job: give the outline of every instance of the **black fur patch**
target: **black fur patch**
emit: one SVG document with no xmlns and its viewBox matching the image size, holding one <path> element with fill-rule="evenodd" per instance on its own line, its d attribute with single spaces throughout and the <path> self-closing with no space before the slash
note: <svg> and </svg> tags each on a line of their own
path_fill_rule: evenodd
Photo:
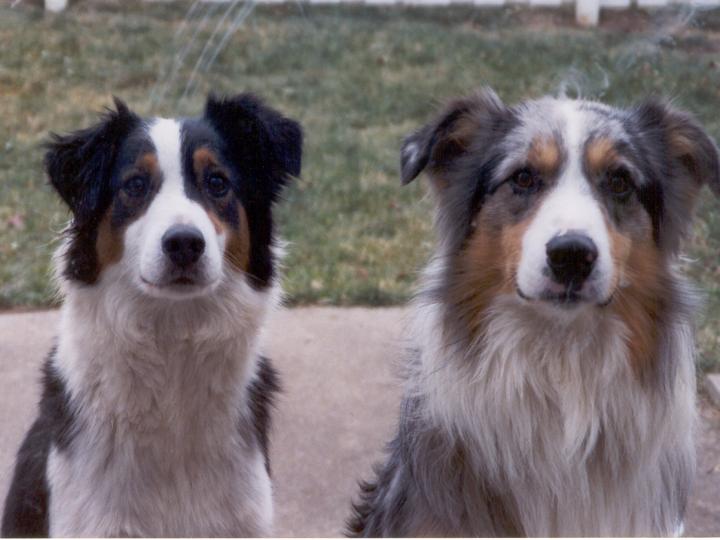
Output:
<svg viewBox="0 0 720 540">
<path fill-rule="evenodd" d="M 69 394 L 52 364 L 56 350 L 52 350 L 44 365 L 42 381 L 43 391 L 39 406 L 39 415 L 26 436 L 17 455 L 16 464 L 10 489 L 5 504 L 2 522 L 2 537 L 47 537 L 49 533 L 48 511 L 49 495 L 46 474 L 47 461 L 51 446 L 55 446 L 59 451 L 67 451 L 72 441 L 77 428 Z"/>
<path fill-rule="evenodd" d="M 272 206 L 291 177 L 299 175 L 301 167 L 302 143 L 303 137 L 300 125 L 267 106 L 257 97 L 250 94 L 242 94 L 231 98 L 209 97 L 206 105 L 205 118 L 221 137 L 222 141 L 221 155 L 232 164 L 239 177 L 234 185 L 246 212 L 250 234 L 250 257 L 248 270 L 254 286 L 260 288 L 267 286 L 274 276 L 274 262 L 271 249 L 273 231 Z"/>
<path fill-rule="evenodd" d="M 97 125 L 62 136 L 54 134 L 51 141 L 46 145 L 45 166 L 51 184 L 73 212 L 73 220 L 67 233 L 70 237 L 70 245 L 66 255 L 64 274 L 68 279 L 90 284 L 95 282 L 99 274 L 98 256 L 96 248 L 97 228 L 103 215 L 112 202 L 111 180 L 122 142 L 140 125 L 140 118 L 130 111 L 124 103 L 116 99 L 116 111 L 109 110 Z"/>
<path fill-rule="evenodd" d="M 270 475 L 269 445 L 269 434 L 271 426 L 271 419 L 270 414 L 274 405 L 276 394 L 281 390 L 277 372 L 272 366 L 269 359 L 262 356 L 259 360 L 257 376 L 252 382 L 249 388 L 249 404 L 253 419 L 253 429 L 263 452 L 266 469 Z"/>
</svg>

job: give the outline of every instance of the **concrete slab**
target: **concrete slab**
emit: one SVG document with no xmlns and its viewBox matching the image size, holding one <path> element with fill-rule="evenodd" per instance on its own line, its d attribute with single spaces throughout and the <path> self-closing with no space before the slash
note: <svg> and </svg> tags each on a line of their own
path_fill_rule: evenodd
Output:
<svg viewBox="0 0 720 540">
<path fill-rule="evenodd" d="M 402 353 L 403 309 L 326 308 L 311 307 L 278 312 L 271 324 L 266 349 L 281 373 L 285 391 L 278 404 L 272 441 L 272 453 L 276 500 L 277 534 L 283 536 L 337 536 L 341 532 L 358 479 L 367 478 L 395 424 L 400 391 L 394 363 Z M 34 415 L 39 392 L 37 383 L 40 364 L 51 344 L 57 321 L 57 311 L 0 315 L 0 494 L 1 499 L 6 492 L 15 452 Z M 720 536 L 720 412 L 703 403 L 701 410 L 698 477 L 688 511 L 686 529 L 687 535 Z"/>
</svg>

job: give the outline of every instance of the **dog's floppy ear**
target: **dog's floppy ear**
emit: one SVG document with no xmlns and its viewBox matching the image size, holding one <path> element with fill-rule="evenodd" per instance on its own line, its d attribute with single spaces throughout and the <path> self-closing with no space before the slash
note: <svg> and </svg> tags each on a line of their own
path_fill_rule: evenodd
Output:
<svg viewBox="0 0 720 540">
<path fill-rule="evenodd" d="M 667 157 L 671 159 L 674 166 L 680 168 L 695 184 L 694 188 L 706 184 L 714 191 L 716 195 L 720 196 L 720 157 L 716 144 L 692 115 L 674 108 L 665 102 L 657 99 L 650 99 L 638 107 L 636 114 L 641 124 L 643 130 L 655 130 L 660 136 Z"/>
<path fill-rule="evenodd" d="M 403 185 L 410 183 L 425 169 L 431 172 L 439 172 L 455 159 L 467 151 L 474 136 L 479 128 L 491 128 L 498 117 L 502 116 L 506 108 L 496 94 L 490 88 L 485 88 L 473 95 L 453 101 L 431 122 L 406 138 L 402 144 L 401 155 L 401 179 Z"/>
<path fill-rule="evenodd" d="M 300 175 L 303 135 L 299 123 L 283 116 L 277 111 L 265 105 L 261 99 L 251 94 L 246 93 L 231 97 L 218 97 L 211 94 L 206 103 L 205 116 L 223 137 L 232 155 L 236 156 L 241 167 L 247 170 L 256 178 L 265 179 L 273 200 L 291 177 Z"/>
<path fill-rule="evenodd" d="M 118 149 L 119 142 L 140 120 L 121 100 L 114 98 L 116 110 L 108 110 L 97 124 L 88 128 L 64 135 L 51 134 L 51 139 L 46 145 L 44 164 L 51 184 L 73 212 L 76 226 L 81 226 L 91 219 L 98 207 L 109 197 L 108 190 L 109 179 Z"/>
<path fill-rule="evenodd" d="M 662 199 L 655 204 L 660 204 L 661 216 L 658 227 L 660 241 L 674 251 L 679 247 L 679 240 L 688 232 L 691 221 L 688 217 L 693 211 L 700 188 L 706 184 L 720 197 L 720 158 L 716 144 L 692 116 L 676 109 L 663 100 L 651 99 L 630 111 L 631 128 L 638 138 L 639 151 L 661 189 L 657 195 Z"/>
</svg>

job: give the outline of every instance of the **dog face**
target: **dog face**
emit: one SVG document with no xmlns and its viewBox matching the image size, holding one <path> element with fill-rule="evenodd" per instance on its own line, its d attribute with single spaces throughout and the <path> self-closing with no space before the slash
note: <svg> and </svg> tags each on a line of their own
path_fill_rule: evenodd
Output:
<svg viewBox="0 0 720 540">
<path fill-rule="evenodd" d="M 435 121 L 406 139 L 402 152 L 402 181 L 407 184 L 426 168 L 430 173 L 438 207 L 438 226 L 443 253 L 450 257 L 446 278 L 447 293 L 461 311 L 478 313 L 498 294 L 514 295 L 519 302 L 572 311 L 580 307 L 605 307 L 619 295 L 655 298 L 662 287 L 666 256 L 675 252 L 689 221 L 695 196 L 704 181 L 720 191 L 720 167 L 716 145 L 690 117 L 654 101 L 626 111 L 591 102 L 547 98 L 507 108 L 492 92 L 488 91 L 452 103 Z"/>
<path fill-rule="evenodd" d="M 208 98 L 204 117 L 188 119 L 141 119 L 120 102 L 94 127 L 56 138 L 49 145 L 45 163 L 52 184 L 74 213 L 65 256 L 64 276 L 69 280 L 92 286 L 111 268 L 130 281 L 141 293 L 155 297 L 186 298 L 209 293 L 223 280 L 236 275 L 245 276 L 256 289 L 266 287 L 273 278 L 272 237 L 272 206 L 289 177 L 300 173 L 302 135 L 299 125 L 271 109 L 249 94 L 227 99 Z"/>
</svg>

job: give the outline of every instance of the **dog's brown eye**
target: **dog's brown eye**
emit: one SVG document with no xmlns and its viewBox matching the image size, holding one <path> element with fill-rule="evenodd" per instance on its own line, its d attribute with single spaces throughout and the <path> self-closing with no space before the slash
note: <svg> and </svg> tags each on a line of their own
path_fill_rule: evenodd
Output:
<svg viewBox="0 0 720 540">
<path fill-rule="evenodd" d="M 220 198 L 226 195 L 229 190 L 229 183 L 227 179 L 223 176 L 219 174 L 211 174 L 207 179 L 206 184 L 208 192 L 214 197 Z"/>
<path fill-rule="evenodd" d="M 521 169 L 513 174 L 511 181 L 514 189 L 518 192 L 526 192 L 531 191 L 537 188 L 539 184 L 539 180 L 536 174 L 532 171 L 528 169 Z"/>
<path fill-rule="evenodd" d="M 628 171 L 624 169 L 618 169 L 620 170 L 611 171 L 607 177 L 607 188 L 611 195 L 619 199 L 626 198 L 631 192 L 633 188 L 632 180 Z"/>
<path fill-rule="evenodd" d="M 138 174 L 127 179 L 123 184 L 122 188 L 129 197 L 138 198 L 144 196 L 147 192 L 149 186 L 149 182 L 147 178 Z"/>
</svg>

